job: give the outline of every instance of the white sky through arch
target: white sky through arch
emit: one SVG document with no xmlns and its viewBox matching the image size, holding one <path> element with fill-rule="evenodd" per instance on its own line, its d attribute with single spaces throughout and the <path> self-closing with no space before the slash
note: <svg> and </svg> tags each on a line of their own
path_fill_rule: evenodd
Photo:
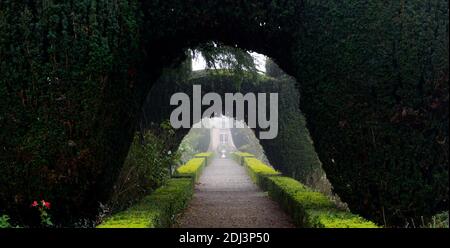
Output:
<svg viewBox="0 0 450 248">
<path fill-rule="evenodd" d="M 254 59 L 257 70 L 264 73 L 266 72 L 265 67 L 266 60 L 266 56 L 255 52 L 250 52 L 250 53 L 253 58 Z M 195 71 L 202 70 L 206 69 L 206 62 L 202 55 L 198 52 L 195 57 L 192 60 L 192 70 Z M 222 68 L 219 65 L 218 69 Z"/>
</svg>

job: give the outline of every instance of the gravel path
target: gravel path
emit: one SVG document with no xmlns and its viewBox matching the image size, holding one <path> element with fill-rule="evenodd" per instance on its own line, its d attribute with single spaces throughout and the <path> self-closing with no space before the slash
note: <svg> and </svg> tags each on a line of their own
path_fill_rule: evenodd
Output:
<svg viewBox="0 0 450 248">
<path fill-rule="evenodd" d="M 271 200 L 266 193 L 261 190 L 252 182 L 244 168 L 232 160 L 228 159 L 216 158 L 209 165 L 205 167 L 199 182 L 196 186 L 194 196 L 185 212 L 179 217 L 177 223 L 173 227 L 183 227 L 204 228 L 213 227 L 217 228 L 222 227 L 258 227 L 265 228 L 294 227 L 290 219 L 280 208 L 277 203 Z"/>
</svg>

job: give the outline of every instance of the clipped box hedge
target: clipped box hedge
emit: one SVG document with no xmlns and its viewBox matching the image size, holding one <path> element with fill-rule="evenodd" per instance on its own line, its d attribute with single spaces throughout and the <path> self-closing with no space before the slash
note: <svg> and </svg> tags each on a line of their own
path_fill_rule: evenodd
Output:
<svg viewBox="0 0 450 248">
<path fill-rule="evenodd" d="M 126 210 L 113 215 L 97 227 L 100 228 L 142 228 L 169 227 L 174 221 L 175 216 L 186 207 L 193 194 L 193 181 L 188 178 L 174 178 L 168 180 L 167 184 L 157 189 L 151 194 L 143 199 L 135 205 Z"/>
<path fill-rule="evenodd" d="M 282 174 L 271 167 L 265 164 L 261 161 L 253 157 L 244 157 L 244 165 L 248 172 L 253 182 L 254 182 L 258 185 L 261 185 L 266 176 L 275 176 L 280 175 Z"/>
<path fill-rule="evenodd" d="M 352 213 L 344 211 L 322 210 L 310 210 L 312 209 L 306 211 L 308 217 L 307 221 L 306 226 L 310 227 L 319 228 L 380 228 L 376 224 L 361 217 Z"/>
<path fill-rule="evenodd" d="M 235 152 L 231 153 L 231 155 L 233 160 L 234 160 L 241 165 L 245 164 L 244 163 L 244 158 L 249 157 L 256 157 L 253 154 L 244 152 Z"/>
<path fill-rule="evenodd" d="M 185 164 L 177 168 L 174 174 L 174 177 L 179 177 L 183 178 L 185 177 L 192 178 L 193 182 L 197 182 L 199 178 L 203 169 L 206 165 L 206 159 L 203 157 L 197 157 L 190 160 Z"/>
<path fill-rule="evenodd" d="M 319 192 L 316 192 L 297 181 L 291 178 L 282 176 L 270 176 L 264 178 L 262 185 L 268 192 L 272 199 L 280 203 L 283 209 L 291 215 L 296 225 L 302 227 L 338 228 L 377 228 L 375 224 L 349 212 L 340 210 L 336 206 L 328 197 Z"/>
<path fill-rule="evenodd" d="M 272 199 L 279 203 L 282 208 L 291 216 L 295 224 L 299 227 L 336 228 L 377 228 L 378 226 L 372 222 L 364 219 L 359 216 L 343 210 L 339 210 L 333 202 L 324 194 L 315 191 L 292 178 L 283 176 L 276 170 L 253 157 L 244 157 L 244 164 L 252 180 L 262 189 L 267 192 Z"/>
<path fill-rule="evenodd" d="M 212 157 L 213 153 L 202 153 L 190 160 L 185 164 L 177 168 L 173 178 L 168 180 L 167 184 L 157 189 L 151 194 L 135 205 L 126 210 L 113 215 L 97 227 L 100 228 L 137 228 L 160 227 L 168 227 L 173 223 L 175 215 L 186 207 L 193 194 L 194 183 L 199 179 L 202 170 L 206 164 L 206 159 Z"/>
<path fill-rule="evenodd" d="M 194 156 L 195 157 L 201 158 L 205 158 L 205 164 L 207 165 L 211 162 L 214 157 L 215 154 L 212 152 L 206 152 L 202 153 L 199 153 Z"/>
</svg>

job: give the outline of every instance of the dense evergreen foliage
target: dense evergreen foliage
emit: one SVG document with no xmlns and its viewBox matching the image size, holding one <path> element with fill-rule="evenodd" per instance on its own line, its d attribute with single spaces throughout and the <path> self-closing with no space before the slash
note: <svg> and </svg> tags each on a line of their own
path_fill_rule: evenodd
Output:
<svg viewBox="0 0 450 248">
<path fill-rule="evenodd" d="M 128 153 L 117 180 L 113 187 L 113 191 L 111 196 L 105 207 L 108 212 L 115 212 L 123 209 L 138 201 L 143 197 L 166 182 L 171 175 L 172 168 L 176 166 L 180 161 L 180 154 L 175 151 L 168 150 L 177 140 L 173 139 L 175 132 L 168 123 L 163 122 L 159 127 L 154 127 L 147 129 L 144 133 L 136 132 Z"/>
<path fill-rule="evenodd" d="M 114 164 L 119 157 L 121 165 L 128 149 L 115 149 L 117 141 L 128 143 L 132 141 L 134 122 L 132 118 L 123 118 L 139 108 L 139 102 L 130 101 L 135 95 L 136 76 L 134 72 L 140 53 L 139 22 L 137 4 L 133 1 L 0 1 L 0 8 L 0 112 L 0 143 L 2 148 L 0 154 L 0 209 L 9 213 L 15 221 L 33 223 L 29 206 L 33 200 L 43 198 L 55 203 L 51 213 L 58 220 L 77 218 L 88 209 L 97 209 L 99 198 L 112 188 L 119 166 L 108 166 L 111 170 L 102 170 L 104 166 Z"/>
<path fill-rule="evenodd" d="M 308 10 L 304 12 L 306 21 L 304 34 L 298 34 L 297 44 L 292 50 L 298 69 L 293 74 L 299 81 L 301 88 L 301 108 L 306 115 L 308 123 L 317 151 L 335 191 L 348 203 L 350 208 L 382 223 L 403 223 L 405 217 L 429 216 L 439 210 L 448 210 L 448 150 L 448 110 L 449 104 L 448 75 L 448 1 L 330 1 L 326 4 L 319 4 L 314 1 L 304 1 Z M 315 16 L 322 16 L 319 21 Z"/>
<path fill-rule="evenodd" d="M 68 224 L 85 215 L 93 217 L 97 212 L 99 202 L 107 201 L 125 159 L 134 134 L 141 107 L 150 88 L 165 67 L 178 64 L 186 58 L 185 50 L 211 41 L 215 41 L 268 55 L 285 71 L 296 78 L 302 98 L 300 106 L 308 121 L 308 127 L 320 159 L 335 190 L 352 210 L 379 223 L 402 224 L 405 218 L 427 216 L 448 208 L 448 1 L 411 1 L 269 0 L 224 1 L 178 0 L 157 1 L 117 0 L 54 1 L 48 0 L 26 1 L 2 0 L 0 4 L 0 187 L 0 215 L 7 212 L 15 222 L 36 224 L 29 206 L 33 200 L 44 198 L 54 203 L 51 213 L 58 222 Z"/>
</svg>

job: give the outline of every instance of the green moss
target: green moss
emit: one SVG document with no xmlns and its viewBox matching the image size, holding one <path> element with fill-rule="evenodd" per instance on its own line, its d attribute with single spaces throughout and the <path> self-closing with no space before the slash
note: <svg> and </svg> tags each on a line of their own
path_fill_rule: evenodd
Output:
<svg viewBox="0 0 450 248">
<path fill-rule="evenodd" d="M 162 227 L 169 227 L 174 221 L 173 217 L 187 206 L 188 201 L 191 199 L 193 192 L 193 184 L 192 180 L 185 178 L 176 178 L 168 180 L 167 184 L 159 188 L 152 193 L 137 204 L 130 208 L 122 212 L 115 214 L 98 226 L 98 228 L 139 228 Z"/>
<path fill-rule="evenodd" d="M 190 160 L 185 164 L 177 168 L 177 169 L 175 173 L 175 177 L 189 177 L 194 179 L 194 181 L 197 181 L 199 177 L 202 170 L 206 163 L 205 158 L 200 157 L 198 158 L 194 158 Z"/>
</svg>

